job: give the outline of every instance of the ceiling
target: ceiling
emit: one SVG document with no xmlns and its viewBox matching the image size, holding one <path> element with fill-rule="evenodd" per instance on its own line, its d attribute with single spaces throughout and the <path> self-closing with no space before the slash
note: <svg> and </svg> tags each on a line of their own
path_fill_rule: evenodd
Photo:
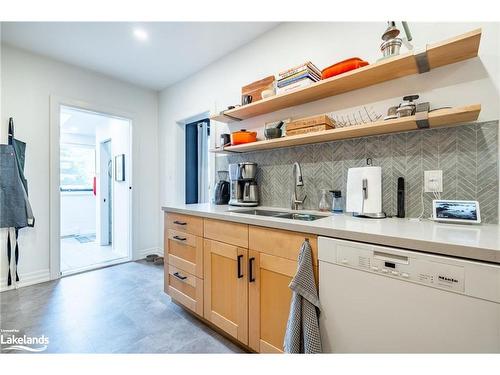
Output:
<svg viewBox="0 0 500 375">
<path fill-rule="evenodd" d="M 157 90 L 162 89 L 189 76 L 276 26 L 276 22 L 154 22 L 139 23 L 119 22 L 2 22 L 1 38 L 3 42 L 65 62 L 89 69 L 135 84 Z"/>
<path fill-rule="evenodd" d="M 97 128 L 108 126 L 110 117 L 70 107 L 61 106 L 60 121 L 61 133 L 66 134 L 81 135 L 95 137 Z"/>
</svg>

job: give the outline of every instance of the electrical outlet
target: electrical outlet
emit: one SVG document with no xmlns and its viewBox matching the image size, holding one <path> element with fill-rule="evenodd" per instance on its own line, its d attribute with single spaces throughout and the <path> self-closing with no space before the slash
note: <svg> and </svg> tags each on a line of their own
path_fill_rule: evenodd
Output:
<svg viewBox="0 0 500 375">
<path fill-rule="evenodd" d="M 427 192 L 439 192 L 439 193 L 443 191 L 443 183 L 442 170 L 432 170 L 430 171 L 424 171 L 424 191 Z"/>
</svg>

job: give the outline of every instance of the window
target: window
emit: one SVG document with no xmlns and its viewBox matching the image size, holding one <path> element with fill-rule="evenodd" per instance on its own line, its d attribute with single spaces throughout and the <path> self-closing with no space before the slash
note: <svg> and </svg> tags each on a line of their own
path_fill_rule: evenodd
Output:
<svg viewBox="0 0 500 375">
<path fill-rule="evenodd" d="M 72 191 L 93 191 L 93 181 L 95 174 L 95 146 L 89 145 L 62 143 L 60 149 L 60 190 L 69 192 Z"/>
</svg>

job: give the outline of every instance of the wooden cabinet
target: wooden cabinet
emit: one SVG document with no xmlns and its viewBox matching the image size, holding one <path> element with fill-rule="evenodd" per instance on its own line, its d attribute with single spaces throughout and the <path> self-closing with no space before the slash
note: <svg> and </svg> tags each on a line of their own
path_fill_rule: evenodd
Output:
<svg viewBox="0 0 500 375">
<path fill-rule="evenodd" d="M 178 230 L 183 232 L 193 234 L 199 236 L 203 236 L 203 218 L 188 215 L 173 213 L 169 213 L 165 215 L 165 226 L 170 229 Z"/>
<path fill-rule="evenodd" d="M 166 264 L 166 273 L 165 274 L 167 286 L 167 291 L 170 296 L 177 301 L 199 315 L 203 315 L 203 280 L 179 269 L 174 266 Z"/>
<path fill-rule="evenodd" d="M 249 346 L 254 350 L 261 353 L 282 353 L 284 335 L 288 318 L 291 298 L 291 291 L 288 286 L 296 270 L 297 262 L 251 250 L 248 258 L 253 261 L 252 282 L 249 282 Z"/>
<path fill-rule="evenodd" d="M 213 240 L 204 239 L 204 262 L 205 266 L 204 279 L 204 317 L 209 321 L 229 334 L 244 344 L 248 344 L 248 295 L 247 272 L 248 250 L 243 248 Z"/>
<path fill-rule="evenodd" d="M 165 260 L 164 265 L 164 290 L 171 298 L 197 314 L 203 316 L 203 236 L 203 219 L 186 215 L 169 213 L 165 215 L 164 238 Z"/>
<path fill-rule="evenodd" d="M 204 219 L 204 237 L 210 239 L 220 241 L 242 247 L 243 248 L 248 248 L 248 225 L 244 224 L 224 221 L 211 219 Z"/>
<path fill-rule="evenodd" d="M 167 257 L 167 263 L 171 264 L 203 279 L 203 238 L 201 237 L 186 233 L 181 232 L 176 230 L 168 229 L 166 234 L 167 238 L 166 240 L 168 252 Z"/>
<path fill-rule="evenodd" d="M 249 248 L 272 255 L 297 261 L 301 247 L 305 239 L 308 238 L 311 244 L 313 259 L 313 264 L 316 268 L 318 266 L 317 249 L 317 236 L 309 234 L 276 229 L 256 226 L 249 226 Z"/>
<path fill-rule="evenodd" d="M 279 353 L 283 351 L 283 344 L 289 312 L 292 293 L 288 286 L 296 272 L 298 255 L 302 244 L 307 237 L 313 250 L 313 265 L 317 276 L 317 237 L 312 235 L 266 228 L 250 226 L 249 232 L 249 346 L 254 350 L 261 353 Z"/>
<path fill-rule="evenodd" d="M 282 352 L 292 293 L 288 287 L 297 269 L 297 261 L 301 246 L 307 237 L 311 245 L 313 254 L 313 265 L 316 277 L 318 277 L 317 236 L 307 234 L 218 220 L 168 213 L 165 217 L 165 290 L 172 298 L 243 344 L 260 353 L 278 353 Z"/>
</svg>

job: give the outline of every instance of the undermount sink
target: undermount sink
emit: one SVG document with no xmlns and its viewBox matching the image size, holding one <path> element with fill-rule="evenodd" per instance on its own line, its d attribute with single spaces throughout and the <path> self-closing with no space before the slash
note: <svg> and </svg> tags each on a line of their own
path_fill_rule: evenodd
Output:
<svg viewBox="0 0 500 375">
<path fill-rule="evenodd" d="M 310 221 L 312 221 L 320 219 L 326 217 L 326 215 L 321 216 L 319 215 L 310 214 L 298 213 L 289 213 L 282 215 L 281 215 L 277 217 L 295 220 Z"/>
<path fill-rule="evenodd" d="M 312 221 L 320 219 L 329 216 L 327 215 L 317 215 L 305 213 L 296 213 L 283 211 L 263 210 L 255 209 L 250 210 L 239 210 L 229 211 L 231 212 L 243 214 L 280 218 L 286 219 L 308 221 Z"/>
</svg>

